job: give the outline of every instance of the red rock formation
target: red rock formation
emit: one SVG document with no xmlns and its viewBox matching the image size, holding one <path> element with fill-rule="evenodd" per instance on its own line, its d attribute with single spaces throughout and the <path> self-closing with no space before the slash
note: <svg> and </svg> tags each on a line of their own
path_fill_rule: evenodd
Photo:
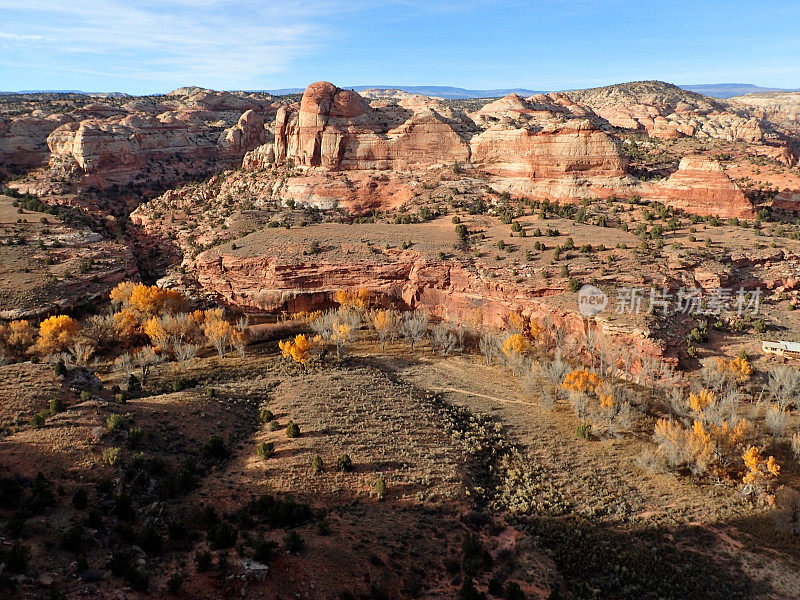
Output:
<svg viewBox="0 0 800 600">
<path fill-rule="evenodd" d="M 627 162 L 614 140 L 584 116 L 593 114 L 564 95 L 539 95 L 526 99 L 513 94 L 489 104 L 472 115 L 456 114 L 436 100 L 421 102 L 417 99 L 405 99 L 399 107 L 380 104 L 371 106 L 355 92 L 341 90 L 328 82 L 318 82 L 308 87 L 300 104 L 281 107 L 276 117 L 274 158 L 279 162 L 290 160 L 299 166 L 349 172 L 376 170 L 408 171 L 457 163 L 478 168 L 491 175 L 508 181 L 497 181 L 499 187 L 554 199 L 562 199 L 613 194 L 631 183 L 625 172 Z M 258 168 L 264 164 L 254 156 L 247 159 L 248 168 Z M 305 180 L 305 193 L 313 181 Z M 325 186 L 331 190 L 337 187 L 326 181 Z M 382 206 L 379 197 L 372 204 Z"/>
<path fill-rule="evenodd" d="M 354 261 L 345 263 L 284 261 L 280 257 L 268 255 L 244 257 L 208 252 L 198 256 L 196 271 L 199 283 L 207 290 L 232 305 L 243 310 L 277 312 L 284 310 L 291 312 L 331 307 L 336 291 L 345 288 L 366 288 L 375 294 L 399 301 L 409 307 L 423 309 L 440 318 L 470 322 L 477 326 L 501 327 L 509 313 L 519 311 L 553 327 L 579 340 L 585 340 L 587 327 L 591 327 L 599 338 L 608 338 L 611 343 L 623 345 L 639 356 L 663 357 L 666 351 L 664 344 L 647 336 L 645 332 L 608 323 L 600 316 L 588 324 L 576 309 L 570 310 L 542 300 L 552 291 L 545 289 L 532 293 L 510 282 L 483 279 L 466 265 L 423 258 L 415 252 L 394 250 L 385 252 L 385 259 L 379 263 Z"/>
<path fill-rule="evenodd" d="M 538 131 L 524 128 L 508 128 L 501 125 L 493 127 L 473 138 L 471 142 L 471 160 L 474 165 L 490 173 L 510 177 L 524 177 L 536 180 L 542 178 L 549 179 L 567 174 L 580 174 L 603 177 L 624 177 L 627 161 L 620 153 L 615 143 L 608 135 L 594 127 L 589 120 L 570 120 L 563 125 Z"/>
<path fill-rule="evenodd" d="M 363 98 L 353 91 L 342 90 L 327 82 L 317 82 L 308 87 L 299 106 L 291 105 L 281 108 L 276 116 L 275 147 L 276 158 L 280 161 L 290 159 L 297 165 L 315 167 L 320 166 L 330 170 L 403 169 L 434 164 L 450 164 L 468 159 L 470 149 L 443 117 L 426 107 L 421 107 L 397 128 L 388 129 L 383 118 Z"/>
<path fill-rule="evenodd" d="M 646 196 L 690 213 L 705 216 L 717 216 L 725 218 L 754 218 L 755 210 L 739 186 L 728 177 L 719 163 L 707 157 L 701 156 L 687 156 L 682 159 L 679 165 L 679 169 L 668 178 L 652 186 Z"/>
<path fill-rule="evenodd" d="M 774 197 L 771 204 L 772 210 L 787 217 L 794 218 L 800 216 L 800 191 L 785 189 Z"/>
<path fill-rule="evenodd" d="M 239 119 L 236 125 L 219 133 L 206 125 L 196 111 L 167 112 L 159 115 L 147 114 L 126 114 L 102 119 L 92 118 L 63 125 L 50 134 L 47 141 L 51 154 L 51 163 L 72 165 L 84 175 L 84 183 L 103 187 L 107 185 L 147 181 L 168 181 L 186 173 L 204 172 L 218 165 L 235 164 L 249 150 L 263 143 L 265 139 L 263 118 L 249 109 Z"/>
</svg>

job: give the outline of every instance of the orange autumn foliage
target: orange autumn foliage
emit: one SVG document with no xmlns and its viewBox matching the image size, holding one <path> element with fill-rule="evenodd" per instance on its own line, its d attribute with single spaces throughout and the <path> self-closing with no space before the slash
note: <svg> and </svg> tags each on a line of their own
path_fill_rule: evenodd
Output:
<svg viewBox="0 0 800 600">
<path fill-rule="evenodd" d="M 166 311 L 171 314 L 175 314 L 185 308 L 186 304 L 186 298 L 178 291 L 161 288 L 157 286 L 147 286 L 143 284 L 139 284 L 135 286 L 130 295 L 129 302 L 130 308 L 148 316 L 154 316 L 159 315 Z"/>
<path fill-rule="evenodd" d="M 310 355 L 310 352 L 313 347 L 313 342 L 307 338 L 305 334 L 299 334 L 292 340 L 279 341 L 278 345 L 284 357 L 289 358 L 298 363 L 304 366 Z"/>
<path fill-rule="evenodd" d="M 505 355 L 510 358 L 514 356 L 518 356 L 524 353 L 527 348 L 527 342 L 521 333 L 517 333 L 509 336 L 504 342 L 502 348 Z"/>
<path fill-rule="evenodd" d="M 363 309 L 368 306 L 370 298 L 370 291 L 365 288 L 361 288 L 356 292 L 348 290 L 339 290 L 336 294 L 336 300 L 342 307 Z"/>
<path fill-rule="evenodd" d="M 611 408 L 615 405 L 614 401 L 613 394 L 599 393 L 599 397 L 601 408 Z"/>
<path fill-rule="evenodd" d="M 746 358 L 740 356 L 733 359 L 719 358 L 717 361 L 717 367 L 720 372 L 730 372 L 741 382 L 749 380 L 753 373 L 753 369 L 749 362 Z"/>
<path fill-rule="evenodd" d="M 137 284 L 130 281 L 123 282 L 120 282 L 116 287 L 112 289 L 109 295 L 111 302 L 120 306 L 126 306 L 129 304 L 132 293 Z"/>
<path fill-rule="evenodd" d="M 534 340 L 540 340 L 540 339 L 544 333 L 544 327 L 537 321 L 532 316 L 529 321 L 529 333 L 530 337 Z"/>
<path fill-rule="evenodd" d="M 698 393 L 692 392 L 689 394 L 688 403 L 691 409 L 699 413 L 709 406 L 714 403 L 714 397 L 712 392 L 707 389 L 701 389 Z"/>
<path fill-rule="evenodd" d="M 234 330 L 233 326 L 225 320 L 221 318 L 206 319 L 203 330 L 208 340 L 215 346 L 221 358 L 223 356 L 231 335 Z"/>
<path fill-rule="evenodd" d="M 505 318 L 507 329 L 512 332 L 519 333 L 524 333 L 526 328 L 526 320 L 521 313 L 517 312 L 511 312 Z"/>
<path fill-rule="evenodd" d="M 585 369 L 576 369 L 567 374 L 562 384 L 563 389 L 569 391 L 585 393 L 590 391 L 594 391 L 597 387 L 602 385 L 603 381 L 601 377 L 595 373 L 589 371 Z"/>
<path fill-rule="evenodd" d="M 62 350 L 73 341 L 80 327 L 78 321 L 66 315 L 57 315 L 48 318 L 41 322 L 39 329 L 39 336 L 37 342 L 37 347 L 41 353 L 49 353 Z"/>
<path fill-rule="evenodd" d="M 390 331 L 393 326 L 393 321 L 390 312 L 382 309 L 376 312 L 373 318 L 373 325 L 376 331 L 383 333 Z"/>
<path fill-rule="evenodd" d="M 780 466 L 772 455 L 764 459 L 759 449 L 754 446 L 749 446 L 742 455 L 742 457 L 747 471 L 742 480 L 745 485 L 764 486 L 768 480 L 776 478 L 780 473 Z"/>
<path fill-rule="evenodd" d="M 9 323 L 8 327 L 4 333 L 5 343 L 10 347 L 20 352 L 30 347 L 35 341 L 37 333 L 35 328 L 26 320 L 14 320 Z"/>
</svg>

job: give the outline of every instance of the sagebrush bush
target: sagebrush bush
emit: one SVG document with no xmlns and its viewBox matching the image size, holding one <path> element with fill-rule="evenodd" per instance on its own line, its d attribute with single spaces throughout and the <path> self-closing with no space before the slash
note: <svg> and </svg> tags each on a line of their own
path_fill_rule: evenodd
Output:
<svg viewBox="0 0 800 600">
<path fill-rule="evenodd" d="M 109 564 L 109 568 L 114 576 L 121 577 L 133 588 L 138 591 L 144 591 L 148 589 L 149 585 L 149 577 L 147 573 L 138 569 L 136 565 L 136 556 L 133 550 L 127 548 L 112 554 L 112 558 Z"/>
<path fill-rule="evenodd" d="M 270 422 L 274 420 L 274 415 L 271 410 L 265 408 L 260 411 L 259 415 L 259 419 L 261 423 L 265 424 Z"/>
<path fill-rule="evenodd" d="M 296 438 L 300 436 L 300 429 L 297 424 L 290 420 L 286 427 L 286 431 L 287 437 L 292 438 Z"/>
<path fill-rule="evenodd" d="M 141 441 L 144 435 L 144 430 L 140 427 L 131 427 L 128 432 L 128 439 L 129 443 L 133 446 L 137 446 Z"/>
<path fill-rule="evenodd" d="M 276 543 L 270 540 L 259 539 L 254 542 L 253 549 L 253 560 L 262 563 L 270 563 L 277 545 Z"/>
<path fill-rule="evenodd" d="M 353 470 L 353 464 L 350 456 L 345 453 L 340 456 L 337 461 L 337 467 L 339 471 L 344 472 L 349 472 Z"/>
<path fill-rule="evenodd" d="M 221 459 L 229 457 L 230 452 L 221 436 L 212 435 L 204 445 L 202 450 L 203 456 L 209 459 Z"/>
<path fill-rule="evenodd" d="M 298 526 L 312 519 L 313 513 L 308 505 L 299 503 L 291 499 L 281 500 L 269 495 L 263 495 L 258 498 L 252 500 L 241 510 L 247 515 L 254 518 L 263 519 L 267 525 L 273 528 L 286 528 Z"/>
<path fill-rule="evenodd" d="M 266 460 L 274 455 L 275 451 L 273 442 L 261 442 L 257 447 L 257 455 L 261 458 Z"/>
<path fill-rule="evenodd" d="M 290 530 L 284 537 L 284 546 L 288 552 L 299 552 L 305 547 L 305 543 L 303 539 L 299 533 L 294 530 Z"/>
<path fill-rule="evenodd" d="M 379 476 L 374 483 L 374 488 L 376 496 L 381 501 L 386 495 L 388 490 L 386 481 L 383 476 Z"/>
<path fill-rule="evenodd" d="M 121 449 L 118 447 L 110 447 L 104 449 L 102 455 L 104 462 L 108 463 L 109 465 L 114 466 L 119 463 L 121 456 Z"/>
<path fill-rule="evenodd" d="M 210 526 L 206 535 L 211 548 L 216 550 L 229 548 L 235 545 L 238 535 L 238 529 L 233 525 L 224 521 L 221 521 Z"/>
<path fill-rule="evenodd" d="M 193 559 L 197 568 L 198 572 L 204 572 L 209 570 L 212 564 L 213 556 L 211 552 L 207 550 L 198 550 L 195 554 Z"/>
<path fill-rule="evenodd" d="M 112 433 L 116 433 L 122 430 L 124 423 L 124 416 L 120 414 L 115 413 L 108 416 L 106 420 L 107 430 Z"/>
<path fill-rule="evenodd" d="M 33 416 L 30 421 L 30 424 L 33 429 L 41 429 L 45 425 L 47 417 L 47 413 L 44 411 L 40 411 Z"/>
<path fill-rule="evenodd" d="M 59 398 L 54 398 L 50 400 L 49 406 L 51 414 L 55 415 L 56 414 L 62 412 L 67 408 L 63 400 Z"/>
<path fill-rule="evenodd" d="M 167 588 L 170 593 L 174 595 L 178 594 L 184 582 L 184 578 L 181 574 L 177 572 L 173 572 L 167 582 Z"/>
<path fill-rule="evenodd" d="M 178 379 L 173 381 L 171 387 L 173 392 L 177 392 L 196 387 L 198 383 L 197 379 L 193 377 L 181 377 Z"/>
<path fill-rule="evenodd" d="M 312 458 L 311 463 L 311 468 L 314 473 L 321 473 L 324 469 L 324 463 L 322 458 L 319 454 L 315 454 Z"/>
<path fill-rule="evenodd" d="M 139 379 L 136 375 L 131 374 L 128 378 L 127 385 L 127 392 L 131 393 L 135 393 L 140 392 L 142 388 L 141 383 Z"/>
</svg>

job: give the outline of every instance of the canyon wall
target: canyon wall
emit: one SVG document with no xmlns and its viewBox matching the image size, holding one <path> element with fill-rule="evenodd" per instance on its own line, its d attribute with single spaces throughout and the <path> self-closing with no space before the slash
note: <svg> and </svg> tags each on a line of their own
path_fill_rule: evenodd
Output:
<svg viewBox="0 0 800 600">
<path fill-rule="evenodd" d="M 587 332 L 592 331 L 598 340 L 629 349 L 636 358 L 657 357 L 675 363 L 676 359 L 663 341 L 649 337 L 647 330 L 608 322 L 601 314 L 587 320 L 577 311 L 577 305 L 566 307 L 545 298 L 563 293 L 562 289 L 523 290 L 512 282 L 485 278 L 468 265 L 425 258 L 414 252 L 394 250 L 384 252 L 386 260 L 380 263 L 356 261 L 341 263 L 311 260 L 301 263 L 286 261 L 275 255 L 244 257 L 207 251 L 197 258 L 196 273 L 200 284 L 223 302 L 246 311 L 273 313 L 307 311 L 327 308 L 333 305 L 336 292 L 342 289 L 366 288 L 374 295 L 395 301 L 407 308 L 425 310 L 439 319 L 468 323 L 475 327 L 502 328 L 509 313 L 518 312 L 560 332 L 579 344 L 586 342 Z"/>
</svg>

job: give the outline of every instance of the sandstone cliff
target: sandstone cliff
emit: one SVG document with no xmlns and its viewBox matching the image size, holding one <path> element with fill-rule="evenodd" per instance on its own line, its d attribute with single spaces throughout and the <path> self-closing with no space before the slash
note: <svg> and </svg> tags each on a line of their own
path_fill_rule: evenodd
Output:
<svg viewBox="0 0 800 600">
<path fill-rule="evenodd" d="M 601 316 L 586 321 L 577 310 L 577 304 L 566 307 L 546 299 L 562 291 L 545 288 L 532 292 L 508 281 L 491 280 L 480 276 L 472 265 L 451 261 L 432 260 L 415 252 L 385 251 L 378 261 L 353 259 L 340 263 L 323 260 L 298 263 L 290 258 L 270 254 L 246 257 L 211 251 L 198 257 L 196 274 L 200 285 L 223 301 L 240 309 L 258 312 L 302 311 L 326 308 L 333 305 L 336 292 L 341 289 L 367 288 L 374 295 L 410 308 L 423 309 L 438 318 L 493 328 L 502 327 L 510 312 L 522 312 L 581 345 L 590 330 L 599 343 L 607 342 L 628 348 L 635 360 L 654 356 L 674 361 L 663 342 L 650 337 L 646 331 L 633 326 L 612 322 Z"/>
<path fill-rule="evenodd" d="M 728 177 L 721 166 L 714 160 L 701 156 L 691 156 L 682 158 L 678 170 L 667 179 L 652 186 L 649 197 L 662 201 L 666 204 L 693 214 L 709 216 L 714 215 L 725 218 L 754 218 L 755 210 L 739 186 Z"/>
<path fill-rule="evenodd" d="M 0 119 L 0 167 L 10 167 L 20 169 L 34 167 L 42 163 L 49 156 L 49 149 L 46 141 L 51 132 L 60 126 L 73 120 L 71 116 L 63 114 L 54 114 L 48 115 L 42 111 L 37 110 L 29 114 L 10 119 Z"/>
<path fill-rule="evenodd" d="M 63 161 L 76 166 L 85 176 L 86 182 L 101 187 L 112 184 L 141 183 L 145 181 L 170 180 L 182 174 L 205 171 L 219 164 L 235 164 L 249 150 L 263 143 L 265 139 L 263 118 L 249 110 L 242 114 L 235 125 L 221 131 L 206 125 L 202 119 L 191 111 L 171 111 L 156 115 L 146 114 L 122 115 L 105 118 L 91 118 L 65 124 L 53 131 L 47 139 L 53 164 Z"/>
<path fill-rule="evenodd" d="M 274 158 L 279 162 L 287 161 L 305 168 L 321 168 L 328 171 L 407 171 L 458 164 L 466 168 L 475 168 L 499 179 L 498 185 L 504 189 L 559 199 L 586 197 L 594 193 L 593 188 L 608 188 L 612 194 L 630 184 L 626 174 L 626 160 L 615 141 L 588 118 L 592 112 L 572 102 L 564 95 L 539 95 L 525 100 L 513 94 L 488 104 L 471 115 L 448 109 L 438 100 L 405 98 L 397 105 L 371 104 L 354 92 L 340 89 L 327 82 L 318 82 L 308 87 L 300 104 L 280 107 L 276 119 Z M 253 155 L 247 162 L 247 168 L 264 167 Z M 272 155 L 265 150 L 264 158 L 271 161 Z M 377 184 L 372 187 L 378 192 L 382 186 Z"/>
</svg>

